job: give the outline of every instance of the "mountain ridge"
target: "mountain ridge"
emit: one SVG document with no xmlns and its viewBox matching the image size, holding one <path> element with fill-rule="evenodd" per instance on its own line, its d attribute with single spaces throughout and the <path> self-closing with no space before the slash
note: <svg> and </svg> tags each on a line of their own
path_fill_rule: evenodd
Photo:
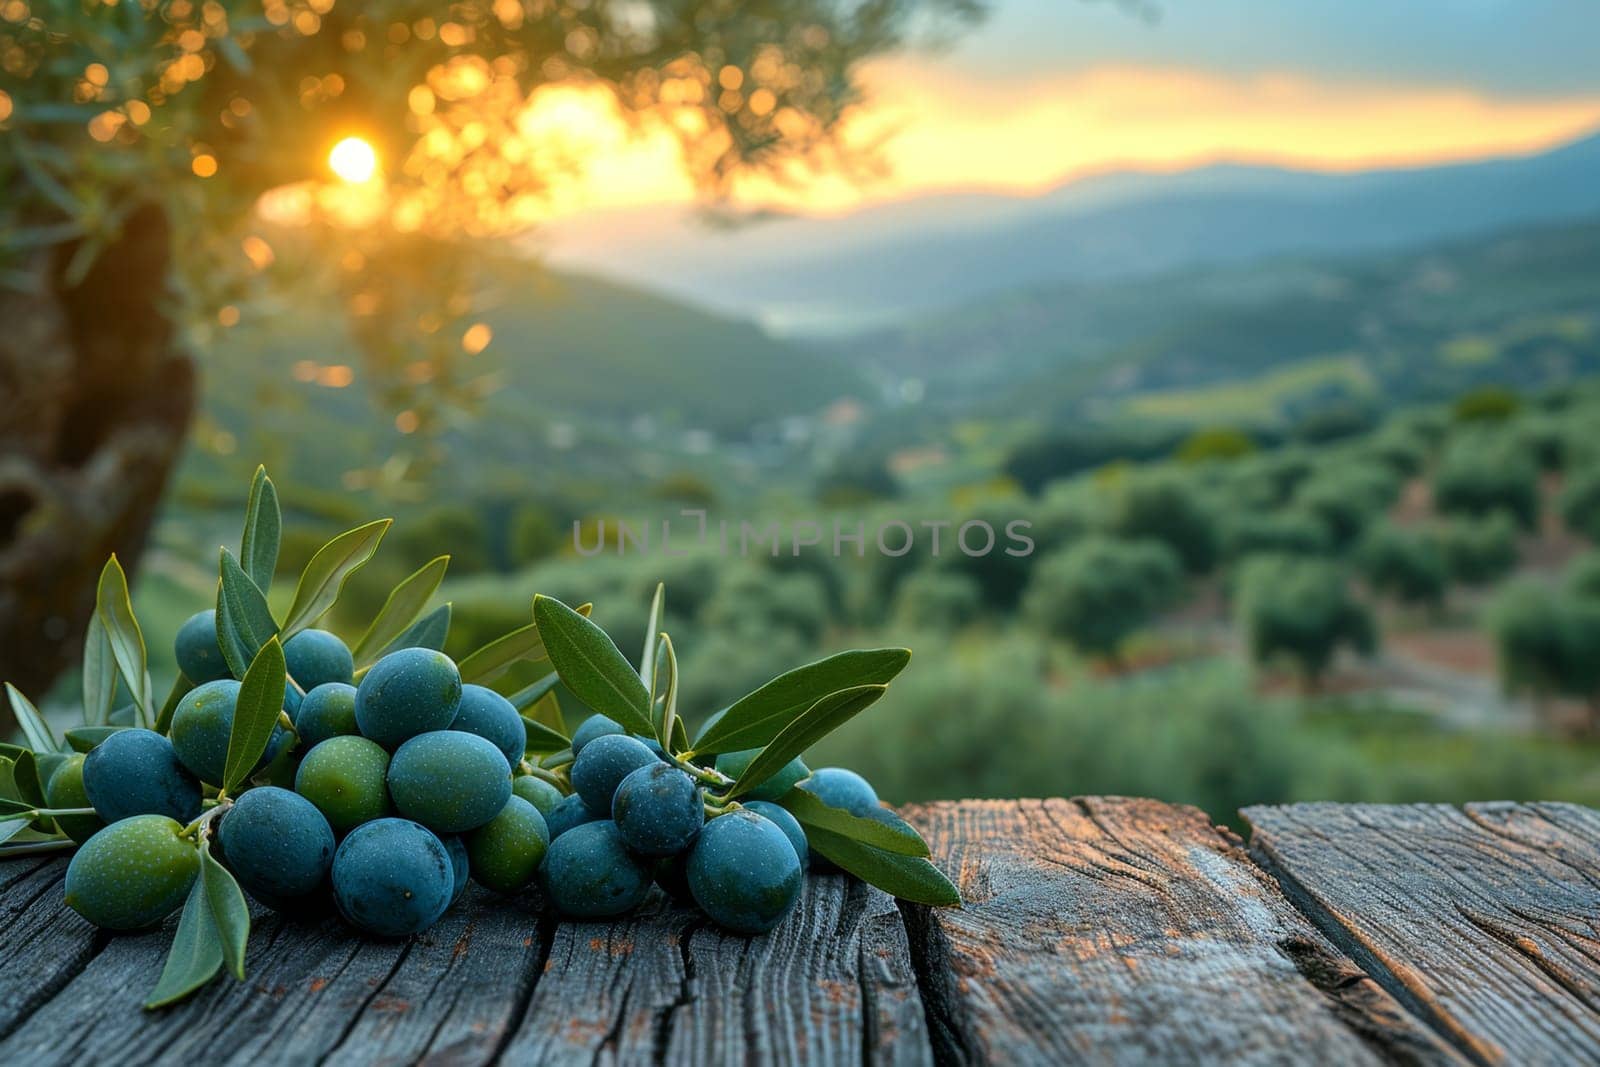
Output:
<svg viewBox="0 0 1600 1067">
<path fill-rule="evenodd" d="M 641 285 L 726 314 L 752 318 L 778 333 L 822 335 L 858 333 L 982 296 L 1042 283 L 1127 278 L 1278 255 L 1382 251 L 1600 213 L 1600 136 L 1599 132 L 1538 153 L 1438 165 L 1333 173 L 1225 161 L 1173 173 L 1119 172 L 1080 178 L 1033 197 L 988 193 L 936 193 L 833 217 L 789 217 L 739 228 L 711 230 L 686 225 L 683 219 L 645 211 L 552 224 L 543 237 L 551 264 Z"/>
</svg>

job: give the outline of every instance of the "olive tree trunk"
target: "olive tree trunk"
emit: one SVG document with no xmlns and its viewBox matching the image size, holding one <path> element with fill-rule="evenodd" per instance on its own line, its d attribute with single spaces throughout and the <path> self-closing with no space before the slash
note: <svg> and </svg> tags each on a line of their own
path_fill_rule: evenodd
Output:
<svg viewBox="0 0 1600 1067">
<path fill-rule="evenodd" d="M 169 232 L 164 213 L 151 206 L 130 217 L 120 240 L 103 250 L 79 285 L 69 285 L 63 275 L 75 248 L 66 245 L 37 251 L 23 267 L 35 284 L 33 293 L 0 288 L 0 678 L 37 697 L 80 655 L 83 631 L 93 609 L 98 572 L 113 551 L 131 569 L 142 549 L 164 487 L 185 439 L 195 399 L 195 367 L 175 343 L 169 284 Z M 10 715 L 0 700 L 0 733 L 10 733 Z"/>
</svg>

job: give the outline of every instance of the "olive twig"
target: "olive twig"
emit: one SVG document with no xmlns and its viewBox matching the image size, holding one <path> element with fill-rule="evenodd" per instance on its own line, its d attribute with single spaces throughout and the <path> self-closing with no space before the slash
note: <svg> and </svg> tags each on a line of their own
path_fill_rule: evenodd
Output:
<svg viewBox="0 0 1600 1067">
<path fill-rule="evenodd" d="M 210 824 L 220 817 L 233 805 L 232 798 L 219 797 L 214 806 L 205 811 L 180 831 L 178 837 L 195 840 L 198 844 L 210 831 Z"/>
</svg>

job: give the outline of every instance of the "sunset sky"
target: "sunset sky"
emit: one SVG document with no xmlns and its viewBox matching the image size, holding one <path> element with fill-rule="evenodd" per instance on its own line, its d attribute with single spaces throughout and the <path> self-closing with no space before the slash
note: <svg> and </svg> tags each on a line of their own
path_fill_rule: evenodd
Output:
<svg viewBox="0 0 1600 1067">
<path fill-rule="evenodd" d="M 937 188 L 1041 189 L 1075 175 L 1120 167 L 1174 169 L 1223 158 L 1335 170 L 1428 163 L 1540 150 L 1600 128 L 1600 5 L 1591 0 L 1282 0 L 1161 0 L 1159 17 L 1147 20 L 1107 0 L 997 0 L 990 20 L 943 51 L 902 54 L 877 62 L 865 72 L 873 98 L 852 129 L 862 141 L 888 135 L 882 152 L 888 174 L 865 187 L 828 177 L 792 189 L 750 182 L 741 198 L 823 213 Z M 593 107 L 581 93 L 562 89 L 550 94 L 532 118 L 577 139 L 590 169 L 558 199 L 557 213 L 691 198 L 692 191 L 665 133 L 631 138 L 610 123 L 571 121 Z"/>
</svg>

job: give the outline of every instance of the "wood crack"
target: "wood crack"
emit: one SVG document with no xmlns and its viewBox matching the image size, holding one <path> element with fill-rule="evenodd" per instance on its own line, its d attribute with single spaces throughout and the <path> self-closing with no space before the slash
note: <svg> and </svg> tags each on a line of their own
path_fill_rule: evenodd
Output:
<svg viewBox="0 0 1600 1067">
<path fill-rule="evenodd" d="M 975 1044 L 970 1035 L 963 1002 L 958 990 L 952 967 L 949 942 L 931 908 L 898 900 L 896 904 L 908 937 L 912 967 L 924 1010 L 924 1014 L 935 1063 L 941 1065 L 963 1065 L 976 1062 Z"/>
</svg>

